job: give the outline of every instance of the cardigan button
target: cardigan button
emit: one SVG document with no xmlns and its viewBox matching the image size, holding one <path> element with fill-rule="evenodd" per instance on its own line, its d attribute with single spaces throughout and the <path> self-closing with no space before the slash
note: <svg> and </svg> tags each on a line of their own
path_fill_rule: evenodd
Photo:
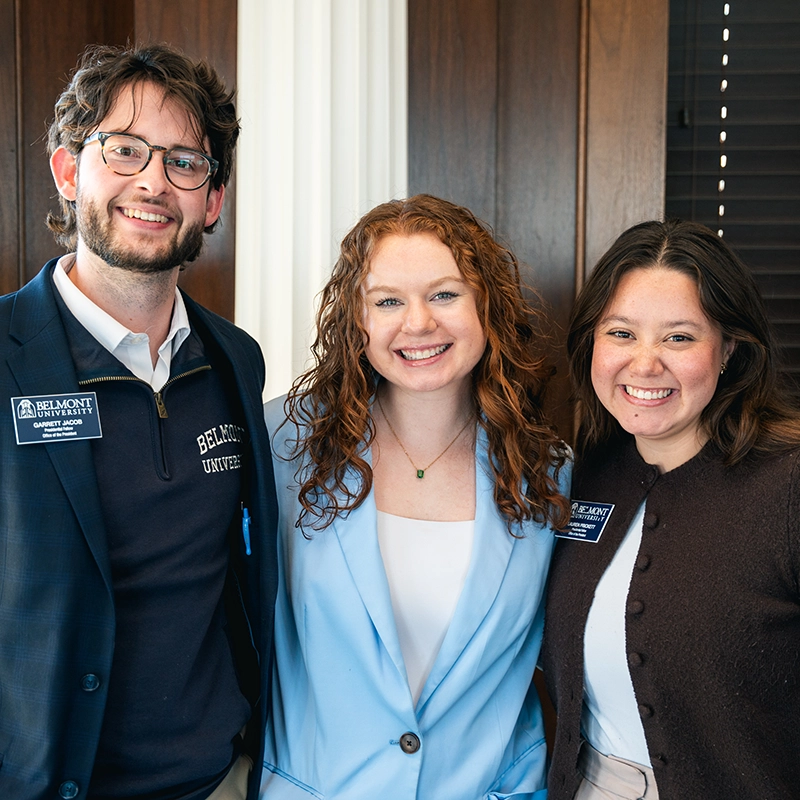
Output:
<svg viewBox="0 0 800 800">
<path fill-rule="evenodd" d="M 659 518 L 657 513 L 653 512 L 647 512 L 644 516 L 644 525 L 651 529 L 655 528 L 659 522 Z"/>
<path fill-rule="evenodd" d="M 650 565 L 651 561 L 650 556 L 644 554 L 640 554 L 636 560 L 636 564 L 637 568 L 641 571 L 647 570 Z"/>
<path fill-rule="evenodd" d="M 400 736 L 400 748 L 407 754 L 411 754 L 415 753 L 419 750 L 421 745 L 419 737 L 415 734 L 411 732 L 406 732 Z"/>
<path fill-rule="evenodd" d="M 642 601 L 638 600 L 633 600 L 628 603 L 627 609 L 629 613 L 633 615 L 638 615 L 642 613 L 644 609 L 644 605 Z"/>
<path fill-rule="evenodd" d="M 643 656 L 637 652 L 632 652 L 628 654 L 627 660 L 630 666 L 635 667 L 641 666 L 643 662 Z"/>
<path fill-rule="evenodd" d="M 647 719 L 653 716 L 653 709 L 649 705 L 643 704 L 639 704 L 638 707 L 639 714 L 642 719 Z"/>
<path fill-rule="evenodd" d="M 661 754 L 657 754 L 651 757 L 653 767 L 654 766 L 664 766 L 666 763 L 666 758 Z"/>
</svg>

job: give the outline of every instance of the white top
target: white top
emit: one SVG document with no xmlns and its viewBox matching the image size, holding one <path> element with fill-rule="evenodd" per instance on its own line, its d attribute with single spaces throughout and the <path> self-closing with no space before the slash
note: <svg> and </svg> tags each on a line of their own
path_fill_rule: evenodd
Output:
<svg viewBox="0 0 800 800">
<path fill-rule="evenodd" d="M 474 520 L 450 522 L 420 520 L 401 517 L 378 511 L 377 522 L 379 545 L 389 585 L 393 611 L 409 684 L 415 705 L 418 700 L 451 622 L 462 591 L 470 564 L 474 537 Z"/>
<path fill-rule="evenodd" d="M 134 333 L 117 321 L 80 291 L 67 275 L 74 263 L 75 254 L 68 254 L 59 260 L 53 272 L 53 278 L 56 288 L 70 311 L 89 333 L 137 377 L 149 384 L 154 391 L 159 391 L 169 378 L 172 358 L 190 333 L 189 321 L 182 296 L 176 286 L 174 304 L 170 329 L 166 339 L 159 349 L 157 363 L 153 368 L 148 333 Z"/>
<path fill-rule="evenodd" d="M 647 766 L 651 764 L 628 666 L 625 636 L 625 620 L 626 606 L 634 564 L 640 547 L 645 504 L 642 503 L 626 535 L 596 588 L 593 602 L 587 620 L 584 639 L 584 701 L 582 719 L 583 735 L 595 749 L 606 755 L 612 755 Z"/>
</svg>

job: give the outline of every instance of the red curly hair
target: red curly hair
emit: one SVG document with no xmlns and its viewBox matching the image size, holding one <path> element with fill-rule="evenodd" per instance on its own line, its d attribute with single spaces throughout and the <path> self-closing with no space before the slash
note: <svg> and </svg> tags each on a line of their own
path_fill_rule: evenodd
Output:
<svg viewBox="0 0 800 800">
<path fill-rule="evenodd" d="M 543 395 L 551 373 L 542 353 L 541 317 L 523 298 L 517 258 L 494 239 L 489 229 L 467 209 L 424 193 L 405 200 L 392 200 L 369 211 L 343 239 L 338 260 L 322 293 L 317 318 L 317 334 L 311 350 L 315 365 L 296 379 L 284 405 L 288 421 L 297 427 L 298 435 L 292 457 L 300 459 L 299 500 L 303 510 L 297 524 L 323 530 L 337 517 L 360 505 L 371 491 L 373 476 L 365 455 L 376 434 L 370 410 L 377 377 L 366 356 L 363 286 L 377 242 L 388 235 L 433 234 L 451 250 L 464 280 L 475 290 L 478 314 L 488 341 L 484 353 L 473 371 L 473 394 L 480 424 L 486 432 L 497 507 L 509 525 L 532 519 L 562 530 L 569 518 L 569 502 L 558 490 L 558 473 L 570 455 L 543 412 Z M 356 491 L 349 488 L 346 476 L 355 472 L 358 478 Z"/>
</svg>

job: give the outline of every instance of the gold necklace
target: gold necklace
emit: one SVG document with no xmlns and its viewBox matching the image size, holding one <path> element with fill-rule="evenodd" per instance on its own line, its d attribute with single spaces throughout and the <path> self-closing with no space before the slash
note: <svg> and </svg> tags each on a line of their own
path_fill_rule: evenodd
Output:
<svg viewBox="0 0 800 800">
<path fill-rule="evenodd" d="M 398 444 L 416 472 L 416 477 L 420 479 L 424 478 L 425 472 L 431 467 L 452 447 L 462 434 L 473 421 L 473 417 L 471 416 L 457 434 L 437 457 L 424 468 L 417 467 L 394 429 L 382 405 L 379 395 L 377 399 L 380 410 L 391 432 Z"/>
</svg>

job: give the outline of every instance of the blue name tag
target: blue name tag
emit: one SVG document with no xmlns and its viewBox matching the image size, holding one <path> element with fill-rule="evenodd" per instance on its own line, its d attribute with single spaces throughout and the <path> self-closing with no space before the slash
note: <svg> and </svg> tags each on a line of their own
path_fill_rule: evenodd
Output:
<svg viewBox="0 0 800 800">
<path fill-rule="evenodd" d="M 102 437 L 101 428 L 97 405 L 96 392 L 77 393 L 11 398 L 17 445 L 60 441 L 70 441 Z"/>
<path fill-rule="evenodd" d="M 584 501 L 572 501 L 571 506 L 571 517 L 566 531 L 556 533 L 557 537 L 574 540 L 595 543 L 599 540 L 614 508 L 614 504 Z"/>
</svg>

